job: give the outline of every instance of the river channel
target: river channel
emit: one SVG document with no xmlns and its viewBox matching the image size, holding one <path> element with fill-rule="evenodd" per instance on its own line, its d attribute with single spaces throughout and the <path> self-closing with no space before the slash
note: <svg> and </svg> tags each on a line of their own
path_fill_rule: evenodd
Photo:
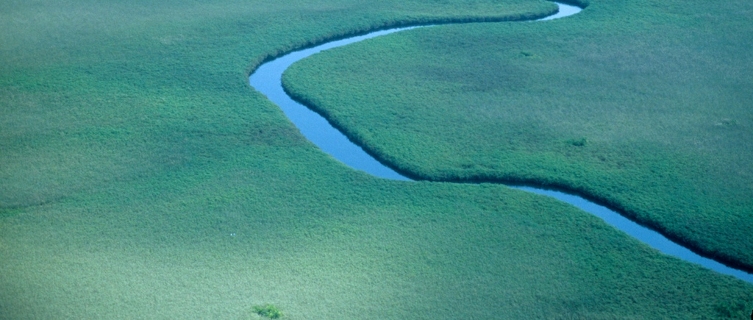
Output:
<svg viewBox="0 0 753 320">
<path fill-rule="evenodd" d="M 250 75 L 249 80 L 251 86 L 265 95 L 282 109 L 285 114 L 298 128 L 303 135 L 324 151 L 350 167 L 364 171 L 374 176 L 386 179 L 410 181 L 410 180 L 379 162 L 330 124 L 325 118 L 289 97 L 283 89 L 281 81 L 283 72 L 294 63 L 319 52 L 372 38 L 416 28 L 429 27 L 431 26 L 415 26 L 377 31 L 363 35 L 329 42 L 310 48 L 292 52 L 263 64 Z M 723 274 L 730 275 L 753 284 L 753 274 L 728 267 L 714 260 L 703 257 L 655 232 L 636 223 L 609 209 L 578 196 L 556 191 L 524 186 L 509 186 L 517 189 L 551 197 L 575 206 L 602 219 L 607 223 L 663 253 L 694 263 Z M 534 21 L 543 21 L 566 17 L 580 12 L 582 8 L 555 2 L 560 9 L 556 14 Z"/>
</svg>

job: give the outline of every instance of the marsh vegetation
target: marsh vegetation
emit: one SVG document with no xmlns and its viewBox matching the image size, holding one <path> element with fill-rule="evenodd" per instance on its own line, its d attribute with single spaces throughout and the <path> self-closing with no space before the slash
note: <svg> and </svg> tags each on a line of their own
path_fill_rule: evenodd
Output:
<svg viewBox="0 0 753 320">
<path fill-rule="evenodd" d="M 247 86 L 247 74 L 267 58 L 309 44 L 390 25 L 433 21 L 503 19 L 544 15 L 554 9 L 551 3 L 535 1 L 361 1 L 357 0 L 277 1 L 128 1 L 39 1 L 0 3 L 0 176 L 0 318 L 104 318 L 111 319 L 242 318 L 263 301 L 284 307 L 285 319 L 401 319 L 421 317 L 426 319 L 564 317 L 643 317 L 678 318 L 740 316 L 753 306 L 753 286 L 657 253 L 587 214 L 555 201 L 492 184 L 464 185 L 441 183 L 384 181 L 350 169 L 328 157 L 304 139 L 273 104 Z M 581 150 L 598 146 L 598 139 L 575 131 L 559 140 L 560 147 Z M 746 128 L 745 116 L 723 115 L 738 122 L 714 128 Z M 567 139 L 588 138 L 584 146 L 567 145 Z M 532 59 L 544 57 L 544 51 L 528 47 Z M 478 24 L 479 31 L 511 27 Z M 548 28 L 520 35 L 544 37 Z M 602 9 L 619 18 L 619 5 L 611 9 Z M 422 147 L 406 139 L 403 149 Z M 482 166 L 484 157 L 464 164 Z"/>
</svg>

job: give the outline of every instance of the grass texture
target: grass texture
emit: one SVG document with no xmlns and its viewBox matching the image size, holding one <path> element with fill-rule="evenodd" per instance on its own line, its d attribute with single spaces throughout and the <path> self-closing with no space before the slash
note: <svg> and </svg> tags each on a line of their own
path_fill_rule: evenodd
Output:
<svg viewBox="0 0 753 320">
<path fill-rule="evenodd" d="M 297 99 L 315 108 L 378 157 L 408 175 L 419 179 L 447 181 L 500 181 L 560 188 L 599 201 L 703 254 L 753 272 L 753 143 L 753 61 L 751 57 L 753 25 L 750 21 L 753 5 L 748 0 L 713 3 L 706 1 L 623 1 L 595 0 L 578 15 L 548 22 L 451 25 L 412 30 L 326 52 L 296 64 L 284 75 L 284 87 Z"/>
<path fill-rule="evenodd" d="M 552 200 L 497 185 L 383 181 L 345 167 L 308 143 L 276 107 L 247 85 L 247 74 L 263 61 L 291 49 L 366 30 L 409 23 L 501 19 L 544 14 L 554 9 L 550 3 L 529 1 L 295 1 L 88 1 L 8 1 L 0 4 L 0 188 L 0 319 L 241 319 L 258 316 L 253 307 L 269 303 L 285 313 L 284 319 L 612 318 L 617 317 L 708 318 L 744 315 L 753 305 L 753 286 L 657 253 L 584 212 Z"/>
</svg>

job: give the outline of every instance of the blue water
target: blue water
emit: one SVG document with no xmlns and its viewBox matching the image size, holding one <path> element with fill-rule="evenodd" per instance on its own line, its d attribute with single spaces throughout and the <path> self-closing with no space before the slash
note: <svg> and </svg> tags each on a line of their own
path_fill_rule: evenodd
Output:
<svg viewBox="0 0 753 320">
<path fill-rule="evenodd" d="M 413 28 L 409 27 L 374 32 L 364 35 L 326 43 L 315 47 L 290 53 L 260 66 L 249 78 L 251 86 L 264 94 L 272 101 L 280 107 L 286 115 L 298 128 L 304 136 L 324 151 L 345 164 L 353 168 L 364 171 L 381 178 L 399 180 L 409 180 L 376 160 L 359 146 L 350 141 L 346 136 L 336 129 L 325 119 L 317 113 L 291 99 L 284 91 L 281 83 L 282 73 L 295 62 L 322 51 L 376 37 Z"/>
<path fill-rule="evenodd" d="M 335 128 L 325 119 L 317 113 L 291 99 L 284 91 L 281 83 L 282 73 L 291 65 L 296 62 L 319 52 L 376 37 L 420 27 L 393 28 L 368 34 L 330 42 L 308 49 L 292 52 L 260 66 L 249 78 L 251 86 L 265 95 L 282 109 L 285 114 L 299 129 L 304 136 L 334 158 L 355 169 L 360 170 L 381 178 L 396 180 L 410 180 L 379 162 Z M 663 253 L 694 263 L 723 274 L 730 275 L 753 284 L 753 274 L 728 267 L 718 262 L 698 255 L 684 247 L 671 241 L 662 235 L 627 219 L 616 212 L 577 196 L 555 191 L 529 187 L 511 186 L 517 189 L 555 198 L 570 204 L 601 218 L 607 223 Z M 557 3 L 559 11 L 555 14 L 536 21 L 543 21 L 566 17 L 582 11 L 578 7 Z"/>
</svg>

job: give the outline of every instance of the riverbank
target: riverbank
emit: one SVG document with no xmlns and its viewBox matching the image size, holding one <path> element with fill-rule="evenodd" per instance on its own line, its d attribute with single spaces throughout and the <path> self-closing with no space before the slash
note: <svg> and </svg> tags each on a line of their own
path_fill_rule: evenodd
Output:
<svg viewBox="0 0 753 320">
<path fill-rule="evenodd" d="M 282 83 L 282 75 L 289 67 L 297 62 L 324 51 L 387 35 L 422 27 L 417 26 L 375 31 L 367 34 L 324 43 L 314 47 L 292 52 L 264 64 L 254 71 L 249 78 L 250 85 L 263 94 L 282 109 L 286 115 L 309 141 L 313 142 L 317 147 L 353 169 L 363 171 L 376 177 L 394 180 L 405 181 L 409 179 L 376 160 L 373 155 L 368 153 L 341 133 L 342 128 L 336 128 L 323 116 L 305 106 L 305 101 L 297 102 L 285 92 Z M 655 232 L 626 219 L 616 212 L 578 196 L 550 190 L 513 186 L 519 189 L 552 197 L 599 217 L 612 226 L 655 249 L 688 262 L 698 264 L 722 274 L 734 276 L 746 282 L 753 283 L 753 275 L 740 270 L 731 268 L 711 259 L 703 257 Z M 546 21 L 570 16 L 580 12 L 581 8 L 558 3 L 559 13 L 539 19 L 535 21 Z"/>
<path fill-rule="evenodd" d="M 739 30 L 751 27 L 745 14 L 748 2 L 732 2 L 710 8 L 708 3 L 667 2 L 658 9 L 642 2 L 621 3 L 599 1 L 577 16 L 545 24 L 510 24 L 446 26 L 397 35 L 332 51 L 295 64 L 284 77 L 286 90 L 321 113 L 379 159 L 413 178 L 437 181 L 472 182 L 502 182 L 560 189 L 602 203 L 694 250 L 737 268 L 753 271 L 753 222 L 749 218 L 753 205 L 751 128 L 749 71 L 753 70 L 753 62 L 746 54 L 753 45 Z"/>
<path fill-rule="evenodd" d="M 475 8 L 454 0 L 438 6 L 406 1 L 299 1 L 295 2 L 228 1 L 200 2 L 176 1 L 91 4 L 83 1 L 7 3 L 3 6 L 0 93 L 0 150 L 0 318 L 165 318 L 250 318 L 254 305 L 274 304 L 288 319 L 527 318 L 558 314 L 575 317 L 654 316 L 678 317 L 739 315 L 751 307 L 751 285 L 661 256 L 615 232 L 596 219 L 559 203 L 493 185 L 463 186 L 385 181 L 352 171 L 308 143 L 276 107 L 247 85 L 247 73 L 267 56 L 369 26 L 412 17 L 496 12 L 514 14 L 550 10 L 549 3 L 514 1 L 509 12 L 498 1 L 479 2 Z"/>
</svg>

